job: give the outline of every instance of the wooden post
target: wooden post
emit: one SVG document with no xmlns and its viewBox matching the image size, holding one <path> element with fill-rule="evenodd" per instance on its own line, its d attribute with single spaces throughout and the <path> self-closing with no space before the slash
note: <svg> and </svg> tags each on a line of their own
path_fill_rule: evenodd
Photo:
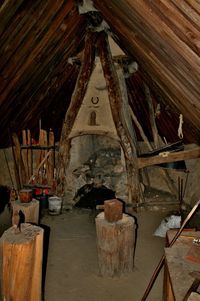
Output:
<svg viewBox="0 0 200 301">
<path fill-rule="evenodd" d="M 28 178 L 30 178 L 31 174 L 32 176 L 33 168 L 33 155 L 32 150 L 30 147 L 27 151 L 27 159 L 28 163 L 27 161 L 28 169 Z M 32 142 L 31 144 L 31 134 L 29 128 L 27 131 L 27 145 L 31 146 Z"/>
<path fill-rule="evenodd" d="M 15 148 L 14 152 L 15 152 L 16 163 L 18 167 L 20 177 L 21 185 L 25 184 L 26 182 L 26 172 L 24 164 L 22 158 L 21 152 L 21 148 L 20 143 L 18 137 L 16 133 L 13 133 L 12 136 L 13 141 Z"/>
<path fill-rule="evenodd" d="M 139 175 L 137 163 L 137 153 L 136 148 L 134 144 L 133 137 L 131 137 L 123 111 L 123 99 L 118 77 L 116 69 L 112 59 L 111 51 L 110 50 L 107 36 L 105 32 L 100 32 L 99 37 L 97 43 L 98 53 L 100 57 L 101 62 L 108 90 L 109 99 L 113 118 L 115 125 L 125 157 L 128 187 L 128 202 L 130 203 L 139 202 L 141 197 L 140 189 L 139 184 Z"/>
<path fill-rule="evenodd" d="M 12 224 L 14 225 L 18 225 L 19 219 L 19 211 L 21 210 L 25 216 L 25 222 L 29 222 L 31 223 L 38 224 L 39 222 L 39 201 L 35 199 L 34 198 L 31 202 L 27 203 L 22 203 L 18 200 L 14 202 L 13 201 L 12 208 L 13 213 L 12 218 Z"/>
<path fill-rule="evenodd" d="M 26 176 L 26 183 L 28 180 L 28 154 L 27 149 L 22 149 L 21 152 L 23 162 L 25 170 Z M 26 130 L 22 130 L 22 145 L 27 145 L 27 135 Z"/>
<path fill-rule="evenodd" d="M 151 96 L 150 91 L 147 85 L 144 85 L 145 90 L 145 94 L 146 100 L 148 104 L 150 116 L 150 120 L 151 126 L 154 142 L 155 148 L 157 149 L 159 145 L 159 139 L 157 127 L 155 120 L 155 115 L 152 100 Z M 163 169 L 160 170 L 160 171 L 170 191 L 177 196 L 178 194 L 178 193 L 177 189 L 172 180 L 167 170 Z"/>
<path fill-rule="evenodd" d="M 21 232 L 17 232 L 15 227 L 12 227 L 5 231 L 0 240 L 2 263 L 1 275 L 2 283 L 2 292 L 3 300 L 24 301 L 41 301 L 42 266 L 43 248 L 43 231 L 40 227 L 28 224 L 21 224 Z"/>
<path fill-rule="evenodd" d="M 54 176 L 55 159 L 55 150 L 53 150 L 49 156 L 48 160 L 47 163 L 48 161 L 47 168 L 47 172 L 48 184 L 51 185 L 52 185 Z M 55 146 L 54 135 L 53 131 L 51 129 L 49 132 L 49 138 L 48 143 L 49 147 L 53 147 Z"/>
<path fill-rule="evenodd" d="M 69 139 L 69 135 L 72 129 L 77 115 L 88 87 L 89 80 L 92 72 L 95 58 L 95 45 L 97 36 L 97 32 L 88 32 L 85 39 L 85 45 L 83 62 L 81 68 L 72 97 L 70 105 L 66 113 L 64 121 L 60 139 L 58 156 L 57 173 L 57 190 L 56 194 L 59 196 L 62 196 L 64 192 L 65 172 L 68 166 L 70 158 L 71 139 Z"/>
<path fill-rule="evenodd" d="M 130 272 L 133 270 L 134 262 L 134 256 L 135 234 L 135 226 L 133 217 L 123 213 L 123 217 L 119 221 L 111 223 L 105 220 L 104 215 L 104 211 L 97 216 L 95 220 L 96 224 L 97 242 L 97 248 L 99 265 L 100 275 L 103 276 L 111 276 L 109 277 L 119 276 L 122 274 Z"/>
</svg>

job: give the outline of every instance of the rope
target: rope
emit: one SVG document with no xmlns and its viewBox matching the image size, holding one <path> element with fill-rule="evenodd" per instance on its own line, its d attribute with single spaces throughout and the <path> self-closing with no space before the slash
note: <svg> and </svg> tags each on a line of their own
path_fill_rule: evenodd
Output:
<svg viewBox="0 0 200 301">
<path fill-rule="evenodd" d="M 183 115 L 181 114 L 180 113 L 179 120 L 178 135 L 179 138 L 182 139 L 183 139 L 182 124 L 183 126 Z"/>
</svg>

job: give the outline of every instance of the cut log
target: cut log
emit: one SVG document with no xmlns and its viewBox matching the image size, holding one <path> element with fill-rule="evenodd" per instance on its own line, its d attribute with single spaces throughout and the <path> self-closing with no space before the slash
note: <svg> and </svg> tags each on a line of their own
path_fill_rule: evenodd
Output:
<svg viewBox="0 0 200 301">
<path fill-rule="evenodd" d="M 97 215 L 95 220 L 96 224 L 97 242 L 98 261 L 99 265 L 99 271 L 101 276 L 108 276 L 112 277 L 127 273 L 133 271 L 134 261 L 135 232 L 135 226 L 134 219 L 130 216 L 123 214 L 122 219 L 116 222 L 111 223 L 105 220 L 103 212 Z"/>
<path fill-rule="evenodd" d="M 38 224 L 39 222 L 39 201 L 35 199 L 34 198 L 31 202 L 27 203 L 22 203 L 18 200 L 14 202 L 13 201 L 12 208 L 13 212 L 12 219 L 12 224 L 14 225 L 18 225 L 19 220 L 19 216 L 18 214 L 20 210 L 22 211 L 25 216 L 25 222 L 27 223 L 31 223 Z"/>
<path fill-rule="evenodd" d="M 40 227 L 28 224 L 22 224 L 21 232 L 17 233 L 15 227 L 12 227 L 5 231 L 0 240 L 2 264 L 1 274 L 2 284 L 2 294 L 3 300 L 24 301 L 41 301 L 41 293 L 42 271 L 43 243 L 43 231 Z"/>
</svg>

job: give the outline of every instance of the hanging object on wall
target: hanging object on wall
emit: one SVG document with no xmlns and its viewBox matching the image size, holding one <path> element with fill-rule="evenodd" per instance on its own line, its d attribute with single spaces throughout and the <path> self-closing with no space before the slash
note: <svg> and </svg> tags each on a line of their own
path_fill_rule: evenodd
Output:
<svg viewBox="0 0 200 301">
<path fill-rule="evenodd" d="M 183 115 L 181 114 L 180 113 L 179 120 L 178 135 L 179 138 L 182 139 L 183 139 L 183 133 L 182 129 L 183 121 Z"/>
<path fill-rule="evenodd" d="M 92 104 L 96 105 L 97 104 L 99 103 L 99 97 L 98 96 L 96 97 L 92 97 L 91 100 Z"/>
</svg>

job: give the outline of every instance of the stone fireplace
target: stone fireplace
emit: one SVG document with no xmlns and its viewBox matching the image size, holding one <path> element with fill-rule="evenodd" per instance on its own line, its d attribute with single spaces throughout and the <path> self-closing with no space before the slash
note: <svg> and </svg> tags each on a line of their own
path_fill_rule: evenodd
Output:
<svg viewBox="0 0 200 301">
<path fill-rule="evenodd" d="M 121 199 L 127 203 L 137 202 L 139 197 L 139 179 L 136 158 L 135 138 L 130 113 L 127 94 L 122 65 L 117 60 L 113 60 L 109 47 L 106 33 L 102 31 L 101 33 L 90 32 L 86 39 L 83 62 L 70 105 L 66 113 L 65 119 L 61 135 L 58 159 L 57 193 L 64 198 L 64 204 L 73 204 L 75 195 L 80 188 L 85 185 L 103 185 L 109 189 L 115 191 L 115 196 Z"/>
<path fill-rule="evenodd" d="M 86 184 L 93 184 L 98 187 L 102 185 L 114 191 L 117 198 L 127 201 L 127 178 L 124 158 L 123 153 L 118 141 L 109 137 L 102 135 L 97 135 L 85 135 L 74 138 L 73 137 L 71 151 L 71 158 L 67 174 L 65 189 L 66 204 L 73 205 L 77 200 L 74 198 L 78 190 Z"/>
<path fill-rule="evenodd" d="M 78 189 L 87 184 L 93 183 L 96 185 L 104 185 L 108 188 L 116 192 L 116 197 L 127 200 L 126 186 L 127 182 L 126 169 L 125 164 L 124 155 L 120 145 L 119 140 L 113 120 L 110 106 L 106 84 L 101 64 L 98 57 L 95 59 L 95 67 L 92 73 L 88 87 L 88 88 L 70 134 L 69 138 L 71 139 L 70 160 L 66 177 L 65 194 L 65 203 L 70 204 L 74 203 L 74 197 Z"/>
</svg>

